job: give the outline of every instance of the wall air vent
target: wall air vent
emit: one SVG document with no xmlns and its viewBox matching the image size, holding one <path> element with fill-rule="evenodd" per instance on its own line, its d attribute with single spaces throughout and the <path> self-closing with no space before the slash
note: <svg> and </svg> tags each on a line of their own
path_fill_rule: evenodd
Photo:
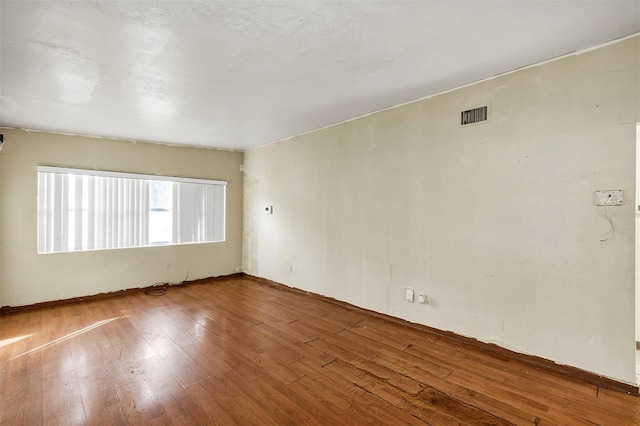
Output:
<svg viewBox="0 0 640 426">
<path fill-rule="evenodd" d="M 461 112 L 461 126 L 482 122 L 488 120 L 488 106 L 479 107 Z"/>
</svg>

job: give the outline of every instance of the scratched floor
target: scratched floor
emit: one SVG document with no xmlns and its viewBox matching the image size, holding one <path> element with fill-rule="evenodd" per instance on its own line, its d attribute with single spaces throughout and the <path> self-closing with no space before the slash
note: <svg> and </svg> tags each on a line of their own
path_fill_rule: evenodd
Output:
<svg viewBox="0 0 640 426">
<path fill-rule="evenodd" d="M 0 425 L 141 424 L 378 425 L 382 424 L 425 425 L 484 425 L 531 424 L 640 425 L 640 399 L 545 372 L 514 360 L 504 359 L 448 338 L 385 321 L 364 312 L 241 277 L 215 282 L 168 289 L 165 295 L 152 296 L 139 293 L 0 316 Z"/>
</svg>

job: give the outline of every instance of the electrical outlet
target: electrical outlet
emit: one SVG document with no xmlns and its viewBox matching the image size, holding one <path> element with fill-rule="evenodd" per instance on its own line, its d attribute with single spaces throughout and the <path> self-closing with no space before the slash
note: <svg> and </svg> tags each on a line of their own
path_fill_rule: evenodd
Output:
<svg viewBox="0 0 640 426">
<path fill-rule="evenodd" d="M 273 207 L 269 205 L 264 207 L 264 214 L 267 215 L 272 215 L 273 213 Z"/>
<path fill-rule="evenodd" d="M 411 288 L 406 288 L 405 291 L 405 301 L 408 302 L 413 303 L 414 299 L 414 290 Z"/>
<path fill-rule="evenodd" d="M 422 304 L 423 304 L 427 303 L 427 299 L 426 295 L 422 294 L 420 294 L 418 298 L 418 302 Z"/>
</svg>

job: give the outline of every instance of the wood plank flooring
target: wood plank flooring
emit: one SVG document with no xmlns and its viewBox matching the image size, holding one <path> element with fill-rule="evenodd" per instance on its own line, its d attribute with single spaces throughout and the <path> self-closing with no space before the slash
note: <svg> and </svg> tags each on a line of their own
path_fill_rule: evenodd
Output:
<svg viewBox="0 0 640 426">
<path fill-rule="evenodd" d="M 640 399 L 539 370 L 523 363 L 495 355 L 454 340 L 380 319 L 365 312 L 258 282 L 242 276 L 209 283 L 170 288 L 165 295 L 152 296 L 139 293 L 7 314 L 0 317 L 0 425 L 142 424 L 303 425 L 461 425 L 640 425 Z"/>
</svg>

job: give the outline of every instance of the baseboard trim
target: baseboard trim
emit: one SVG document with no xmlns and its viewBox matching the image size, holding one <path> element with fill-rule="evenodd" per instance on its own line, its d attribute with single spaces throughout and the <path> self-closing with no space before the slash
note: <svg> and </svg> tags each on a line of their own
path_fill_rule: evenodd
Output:
<svg viewBox="0 0 640 426">
<path fill-rule="evenodd" d="M 243 273 L 244 278 L 292 292 L 309 296 L 356 311 L 364 312 L 378 318 L 414 329 L 429 333 L 489 352 L 495 355 L 519 361 L 540 369 L 570 378 L 574 380 L 592 385 L 596 387 L 620 392 L 639 397 L 640 393 L 638 386 L 632 385 L 572 366 L 560 364 L 548 359 L 532 355 L 524 354 L 489 343 L 483 342 L 476 339 L 460 335 L 450 331 L 445 331 L 424 325 L 410 322 L 406 320 L 353 305 L 349 303 L 325 296 L 303 290 L 263 278 Z M 637 348 L 639 343 L 635 342 Z"/>
<path fill-rule="evenodd" d="M 112 292 L 108 292 L 90 295 L 52 301 L 41 302 L 29 305 L 15 306 L 4 306 L 0 307 L 0 315 L 42 308 L 94 300 L 125 295 L 139 292 L 143 292 L 164 287 L 177 287 L 189 285 L 202 284 L 242 277 L 243 273 L 236 273 L 228 275 L 218 276 L 180 282 L 178 283 L 158 283 L 150 286 L 125 289 Z"/>
</svg>

